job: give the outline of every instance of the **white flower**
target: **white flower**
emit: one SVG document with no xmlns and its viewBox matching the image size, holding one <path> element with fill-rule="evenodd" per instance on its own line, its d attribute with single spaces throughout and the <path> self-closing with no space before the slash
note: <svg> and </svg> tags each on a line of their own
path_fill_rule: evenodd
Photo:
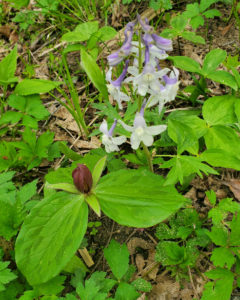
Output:
<svg viewBox="0 0 240 300">
<path fill-rule="evenodd" d="M 119 78 L 114 81 L 110 78 L 112 78 L 112 68 L 111 66 L 106 74 L 106 78 L 110 83 L 111 84 L 107 84 L 108 91 L 109 93 L 113 98 L 113 99 L 117 101 L 120 110 L 121 108 L 122 110 L 122 101 L 128 101 L 130 100 L 129 96 L 122 92 L 121 91 L 121 85 L 127 71 L 128 63 L 127 63 L 122 73 L 119 77 Z"/>
<path fill-rule="evenodd" d="M 126 140 L 126 136 L 112 137 L 113 131 L 116 126 L 117 120 L 114 122 L 110 130 L 108 132 L 108 126 L 106 120 L 103 120 L 102 124 L 101 124 L 99 129 L 103 134 L 102 139 L 102 143 L 104 144 L 106 152 L 108 153 L 120 150 L 118 146 L 119 145 L 123 144 Z"/>
<path fill-rule="evenodd" d="M 153 137 L 154 136 L 159 134 L 166 130 L 167 126 L 166 125 L 162 125 L 152 126 L 147 127 L 145 120 L 141 113 L 137 113 L 135 117 L 133 127 L 131 126 L 126 125 L 123 121 L 119 121 L 121 124 L 127 131 L 132 132 L 130 140 L 131 140 L 131 147 L 136 150 L 139 146 L 141 141 L 142 142 L 147 146 L 151 146 L 152 145 L 154 140 Z"/>
<path fill-rule="evenodd" d="M 154 67 L 153 67 L 151 63 L 149 63 L 145 65 L 145 66 L 142 73 L 138 74 L 138 68 L 134 67 L 135 66 L 131 67 L 128 68 L 128 72 L 133 75 L 129 77 L 123 82 L 127 82 L 132 81 L 133 83 L 134 89 L 137 89 L 138 93 L 142 96 L 144 96 L 148 93 L 159 93 L 160 91 L 161 85 L 159 81 L 159 78 L 161 78 L 168 73 L 169 69 L 165 68 L 159 71 L 156 71 Z"/>
<path fill-rule="evenodd" d="M 151 107 L 158 103 L 159 105 L 159 114 L 166 103 L 174 100 L 177 94 L 180 82 L 178 81 L 179 71 L 175 68 L 174 67 L 169 76 L 163 76 L 163 84 L 161 87 L 161 91 L 158 93 L 152 93 L 148 100 L 147 107 Z"/>
</svg>

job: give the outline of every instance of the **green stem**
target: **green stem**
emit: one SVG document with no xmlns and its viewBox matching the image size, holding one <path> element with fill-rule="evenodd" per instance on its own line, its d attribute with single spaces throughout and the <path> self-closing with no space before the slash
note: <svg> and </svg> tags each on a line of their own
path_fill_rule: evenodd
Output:
<svg viewBox="0 0 240 300">
<path fill-rule="evenodd" d="M 154 173 L 152 161 L 152 158 L 150 153 L 147 147 L 144 143 L 142 143 L 143 149 L 144 152 L 148 163 L 149 170 Z"/>
<path fill-rule="evenodd" d="M 84 118 L 83 114 L 80 107 L 79 98 L 73 83 L 69 70 L 66 59 L 67 58 L 63 55 L 62 59 L 66 72 L 67 78 L 69 85 L 69 90 L 72 98 L 73 104 L 75 109 L 80 123 L 86 136 L 90 135 L 89 134 Z"/>
</svg>

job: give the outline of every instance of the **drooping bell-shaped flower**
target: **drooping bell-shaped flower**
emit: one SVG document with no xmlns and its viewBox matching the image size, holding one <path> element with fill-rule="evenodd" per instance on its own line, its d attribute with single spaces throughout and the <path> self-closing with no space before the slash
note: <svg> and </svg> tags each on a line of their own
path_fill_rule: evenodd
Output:
<svg viewBox="0 0 240 300">
<path fill-rule="evenodd" d="M 143 38 L 145 41 L 146 42 L 151 43 L 157 45 L 155 46 L 161 50 L 167 51 L 171 51 L 173 50 L 172 45 L 172 41 L 168 39 L 158 36 L 155 32 L 153 27 L 149 25 L 148 19 L 146 18 L 144 23 L 139 15 L 137 17 L 140 24 L 144 32 L 144 34 Z"/>
<path fill-rule="evenodd" d="M 112 67 L 110 67 L 106 75 L 106 78 L 109 83 L 110 81 L 110 84 L 107 84 L 107 87 L 110 94 L 113 98 L 113 99 L 117 101 L 120 110 L 121 108 L 122 110 L 122 101 L 128 101 L 131 99 L 125 93 L 121 92 L 121 85 L 125 77 L 127 72 L 128 66 L 129 61 L 127 60 L 124 68 L 120 76 L 114 81 L 110 78 L 112 78 Z"/>
<path fill-rule="evenodd" d="M 72 175 L 74 184 L 78 190 L 82 193 L 86 193 L 90 192 L 93 182 L 92 175 L 90 171 L 87 166 L 82 164 L 78 164 L 77 166 L 78 167 L 73 170 Z"/>
<path fill-rule="evenodd" d="M 125 136 L 113 137 L 113 133 L 117 123 L 117 120 L 115 120 L 109 131 L 108 129 L 108 125 L 106 121 L 107 120 L 103 120 L 102 124 L 101 124 L 99 129 L 103 134 L 102 139 L 102 143 L 104 144 L 106 152 L 108 153 L 120 150 L 118 146 L 122 144 L 126 141 L 126 137 Z"/>
<path fill-rule="evenodd" d="M 131 52 L 132 43 L 133 31 L 134 26 L 133 22 L 129 22 L 131 23 L 128 23 L 124 33 L 125 35 L 125 40 L 123 44 L 120 49 L 115 52 L 111 54 L 107 57 L 109 65 L 111 66 L 115 66 L 117 65 L 127 57 Z"/>
<path fill-rule="evenodd" d="M 160 93 L 153 93 L 150 97 L 147 104 L 148 107 L 152 107 L 153 105 L 158 104 L 159 106 L 159 113 L 161 112 L 163 107 L 166 103 L 174 100 L 177 94 L 179 86 L 179 80 L 178 82 L 179 73 L 178 69 L 174 67 L 169 76 L 165 74 L 162 78 L 161 90 Z"/>
<path fill-rule="evenodd" d="M 123 127 L 125 129 L 130 132 L 132 132 L 130 140 L 131 142 L 131 147 L 135 150 L 139 148 L 140 143 L 143 142 L 146 146 L 150 146 L 152 145 L 154 140 L 153 137 L 154 136 L 159 134 L 166 130 L 167 126 L 166 125 L 162 125 L 152 126 L 147 127 L 146 122 L 143 115 L 144 115 L 144 109 L 146 104 L 145 100 L 140 111 L 141 112 L 137 112 L 135 117 L 133 126 L 129 126 L 124 123 L 125 122 L 119 121 Z"/>
</svg>

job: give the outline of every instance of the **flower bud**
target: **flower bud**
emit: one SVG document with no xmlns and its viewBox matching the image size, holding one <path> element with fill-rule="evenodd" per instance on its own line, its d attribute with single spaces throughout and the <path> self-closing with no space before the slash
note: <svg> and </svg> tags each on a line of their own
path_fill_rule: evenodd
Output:
<svg viewBox="0 0 240 300">
<path fill-rule="evenodd" d="M 93 181 L 91 172 L 90 171 L 86 166 L 82 164 L 78 164 L 77 168 L 73 170 L 72 175 L 74 184 L 78 190 L 82 193 L 88 193 L 91 189 Z"/>
</svg>

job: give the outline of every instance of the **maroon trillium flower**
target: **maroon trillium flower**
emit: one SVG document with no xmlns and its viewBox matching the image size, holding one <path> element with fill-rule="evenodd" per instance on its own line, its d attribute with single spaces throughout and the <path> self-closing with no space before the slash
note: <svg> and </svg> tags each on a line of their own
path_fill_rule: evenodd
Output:
<svg viewBox="0 0 240 300">
<path fill-rule="evenodd" d="M 88 193 L 91 189 L 93 182 L 92 175 L 88 167 L 82 164 L 78 164 L 77 166 L 78 167 L 73 170 L 72 175 L 74 184 L 78 190 L 82 193 Z"/>
</svg>

